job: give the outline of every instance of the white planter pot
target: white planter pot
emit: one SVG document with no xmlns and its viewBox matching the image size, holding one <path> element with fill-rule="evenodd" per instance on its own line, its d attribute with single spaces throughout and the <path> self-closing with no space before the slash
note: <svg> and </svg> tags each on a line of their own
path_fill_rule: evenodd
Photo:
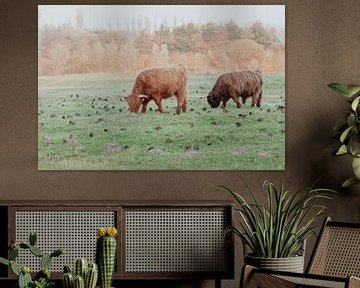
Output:
<svg viewBox="0 0 360 288">
<path fill-rule="evenodd" d="M 255 257 L 250 255 L 246 255 L 245 258 L 245 263 L 252 266 L 259 268 L 272 270 L 279 271 L 295 272 L 302 273 L 304 272 L 304 256 L 298 256 L 286 258 L 269 258 Z"/>
</svg>

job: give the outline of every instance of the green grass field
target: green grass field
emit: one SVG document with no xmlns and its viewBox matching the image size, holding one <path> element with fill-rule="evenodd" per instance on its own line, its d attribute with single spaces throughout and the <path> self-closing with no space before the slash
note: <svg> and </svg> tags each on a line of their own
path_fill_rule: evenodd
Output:
<svg viewBox="0 0 360 288">
<path fill-rule="evenodd" d="M 147 113 L 130 114 L 123 96 L 131 91 L 135 77 L 116 75 L 95 74 L 48 77 L 39 77 L 38 106 L 38 169 L 43 170 L 280 170 L 285 169 L 285 75 L 265 75 L 264 79 L 262 108 L 250 107 L 251 98 L 239 110 L 231 99 L 225 111 L 221 108 L 211 109 L 206 100 L 206 96 L 217 79 L 217 75 L 190 76 L 188 86 L 188 111 L 179 115 L 175 114 L 176 101 L 174 97 L 163 101 L 164 114 L 157 112 L 155 102 L 150 102 Z"/>
</svg>

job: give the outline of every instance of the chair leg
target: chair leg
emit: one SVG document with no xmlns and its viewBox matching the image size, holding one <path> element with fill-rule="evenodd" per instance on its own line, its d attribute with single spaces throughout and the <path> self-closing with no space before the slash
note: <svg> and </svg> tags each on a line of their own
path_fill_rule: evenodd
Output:
<svg viewBox="0 0 360 288">
<path fill-rule="evenodd" d="M 221 288 L 221 279 L 220 278 L 216 278 L 215 281 L 215 288 Z"/>
<path fill-rule="evenodd" d="M 244 267 L 242 269 L 241 277 L 240 281 L 239 288 L 246 288 L 249 284 L 251 279 L 251 275 L 253 274 L 254 267 L 253 267 L 249 265 L 244 265 Z"/>
</svg>

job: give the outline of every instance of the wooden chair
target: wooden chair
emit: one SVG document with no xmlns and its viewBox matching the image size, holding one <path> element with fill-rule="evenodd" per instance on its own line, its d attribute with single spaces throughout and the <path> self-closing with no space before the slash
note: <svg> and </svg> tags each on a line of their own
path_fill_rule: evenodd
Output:
<svg viewBox="0 0 360 288">
<path fill-rule="evenodd" d="M 360 287 L 360 248 L 360 224 L 351 223 L 333 222 L 330 218 L 326 218 L 323 225 L 305 274 L 286 272 L 282 272 L 260 269 L 247 265 L 243 268 L 240 287 L 245 288 L 262 288 L 285 287 L 309 287 L 350 288 Z"/>
</svg>

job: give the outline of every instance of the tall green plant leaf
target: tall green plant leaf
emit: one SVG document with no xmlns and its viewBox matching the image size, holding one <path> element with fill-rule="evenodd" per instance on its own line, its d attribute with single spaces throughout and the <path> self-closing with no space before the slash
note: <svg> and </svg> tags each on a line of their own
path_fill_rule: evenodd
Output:
<svg viewBox="0 0 360 288">
<path fill-rule="evenodd" d="M 258 205 L 256 198 L 255 198 L 253 193 L 252 192 L 250 188 L 247 184 L 242 177 L 239 176 L 240 179 L 245 187 L 247 192 L 250 196 L 251 197 L 254 204 Z"/>
<path fill-rule="evenodd" d="M 351 95 L 350 91 L 348 89 L 347 85 L 346 85 L 339 83 L 331 83 L 327 85 L 329 86 L 328 87 L 332 89 L 341 95 L 348 97 L 352 96 Z"/>
<path fill-rule="evenodd" d="M 267 203 L 263 206 L 256 201 L 254 194 L 246 184 L 246 193 L 250 195 L 253 202 L 247 202 L 241 195 L 223 186 L 222 188 L 233 196 L 237 203 L 233 207 L 239 214 L 241 219 L 240 228 L 232 227 L 231 230 L 236 236 L 240 237 L 256 256 L 261 257 L 289 257 L 297 255 L 301 252 L 302 246 L 304 242 L 313 232 L 315 220 L 324 213 L 325 207 L 317 204 L 318 200 L 331 199 L 331 195 L 334 191 L 327 189 L 313 189 L 312 187 L 300 190 L 295 193 L 291 193 L 285 190 L 282 183 L 281 188 L 277 189 L 275 185 L 268 181 L 265 181 L 263 186 L 266 191 L 267 197 Z"/>
<path fill-rule="evenodd" d="M 271 254 L 273 251 L 273 228 L 274 224 L 273 223 L 274 219 L 272 210 L 273 202 L 273 194 L 277 195 L 276 188 L 273 184 L 268 181 L 266 181 L 265 184 L 267 186 L 268 196 L 268 204 L 269 210 L 267 212 L 268 217 L 267 239 L 268 243 L 269 241 L 268 250 L 268 254 L 272 255 Z"/>
</svg>

